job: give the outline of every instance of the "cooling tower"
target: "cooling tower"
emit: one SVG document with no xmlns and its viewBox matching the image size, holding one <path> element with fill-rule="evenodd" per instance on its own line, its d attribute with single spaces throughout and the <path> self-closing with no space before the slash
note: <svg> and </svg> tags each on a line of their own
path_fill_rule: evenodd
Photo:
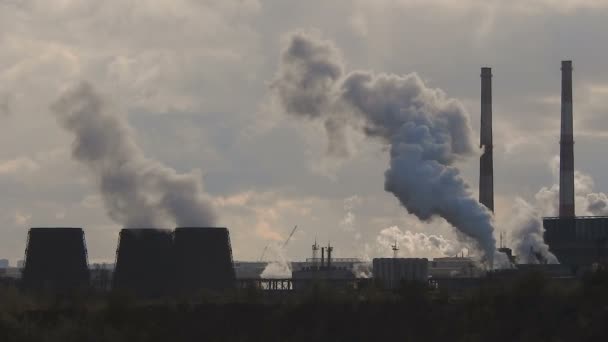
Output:
<svg viewBox="0 0 608 342">
<path fill-rule="evenodd" d="M 210 228 L 184 227 L 175 229 L 174 238 L 174 252 L 175 290 L 179 293 L 192 293 L 200 289 L 221 290 L 234 287 L 235 277 L 229 233 L 228 228 Z"/>
<path fill-rule="evenodd" d="M 68 291 L 87 288 L 89 284 L 89 274 L 83 228 L 31 228 L 29 232 L 22 280 L 23 288 L 31 290 L 54 291 Z"/>
<path fill-rule="evenodd" d="M 141 229 L 121 229 L 116 257 L 116 264 L 113 282 L 113 289 L 144 297 L 153 297 L 165 295 L 168 293 L 171 276 L 168 272 L 171 268 L 172 231 L 168 230 L 139 228 Z"/>
</svg>

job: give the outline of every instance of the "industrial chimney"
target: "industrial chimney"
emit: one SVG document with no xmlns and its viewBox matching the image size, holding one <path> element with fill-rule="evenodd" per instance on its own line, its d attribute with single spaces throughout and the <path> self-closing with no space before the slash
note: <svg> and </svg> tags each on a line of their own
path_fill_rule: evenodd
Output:
<svg viewBox="0 0 608 342">
<path fill-rule="evenodd" d="M 492 132 L 492 75 L 491 68 L 484 66 L 481 70 L 481 114 L 480 137 L 480 145 L 483 149 L 483 153 L 480 160 L 479 195 L 479 201 L 493 212 L 494 208 L 493 177 L 493 155 Z"/>
<path fill-rule="evenodd" d="M 559 211 L 559 216 L 563 218 L 571 218 L 575 217 L 574 187 L 574 162 L 573 147 L 574 143 L 573 136 L 573 112 L 572 89 L 572 61 L 562 61 L 561 69 L 562 73 L 561 117 L 560 154 L 560 183 L 559 192 L 560 196 Z"/>
</svg>

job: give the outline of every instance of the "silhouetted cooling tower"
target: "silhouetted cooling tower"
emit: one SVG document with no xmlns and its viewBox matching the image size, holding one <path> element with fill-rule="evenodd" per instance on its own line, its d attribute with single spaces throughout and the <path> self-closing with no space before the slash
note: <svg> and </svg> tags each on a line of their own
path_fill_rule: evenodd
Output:
<svg viewBox="0 0 608 342">
<path fill-rule="evenodd" d="M 177 293 L 191 293 L 201 289 L 221 290 L 233 287 L 235 283 L 235 273 L 233 264 L 229 233 L 228 228 L 203 228 L 185 227 L 175 229 L 174 239 L 175 285 Z"/>
<path fill-rule="evenodd" d="M 84 238 L 84 231 L 80 228 L 31 228 L 29 232 L 22 281 L 24 288 L 31 290 L 56 291 L 68 291 L 87 288 L 89 284 L 89 273 L 87 259 L 87 253 Z"/>
<path fill-rule="evenodd" d="M 171 268 L 171 258 L 172 234 L 170 230 L 158 229 L 123 229 L 120 233 L 116 259 L 116 265 L 113 282 L 113 289 L 132 293 L 139 296 L 150 297 L 161 296 L 168 293 L 171 276 L 168 272 Z"/>
</svg>

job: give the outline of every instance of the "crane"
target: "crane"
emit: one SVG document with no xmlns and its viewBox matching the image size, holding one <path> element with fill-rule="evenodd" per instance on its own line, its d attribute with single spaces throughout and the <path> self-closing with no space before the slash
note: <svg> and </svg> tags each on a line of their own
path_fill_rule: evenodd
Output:
<svg viewBox="0 0 608 342">
<path fill-rule="evenodd" d="M 296 225 L 295 225 L 288 237 L 284 242 L 281 247 L 281 248 L 285 248 L 291 239 L 295 232 L 298 226 Z M 261 254 L 259 261 L 263 261 L 265 255 L 269 247 L 269 245 L 266 245 Z"/>
<path fill-rule="evenodd" d="M 289 242 L 294 234 L 298 226 L 296 225 L 295 225 L 290 234 L 283 244 L 282 247 L 282 248 L 286 247 L 286 246 Z"/>
</svg>

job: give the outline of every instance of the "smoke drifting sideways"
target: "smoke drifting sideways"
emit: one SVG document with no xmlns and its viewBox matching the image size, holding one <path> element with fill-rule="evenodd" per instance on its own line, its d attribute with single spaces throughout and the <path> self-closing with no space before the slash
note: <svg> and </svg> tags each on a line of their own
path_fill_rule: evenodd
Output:
<svg viewBox="0 0 608 342">
<path fill-rule="evenodd" d="M 85 165 L 94 176 L 98 183 L 107 213 L 112 220 L 128 228 L 143 227 L 157 228 L 175 226 L 215 226 L 216 214 L 207 196 L 203 191 L 200 170 L 185 174 L 178 174 L 175 170 L 145 156 L 142 150 L 133 139 L 133 131 L 124 117 L 112 110 L 109 105 L 89 83 L 83 82 L 67 91 L 55 102 L 51 105 L 51 109 L 60 125 L 74 136 L 72 155 L 74 159 Z"/>
<path fill-rule="evenodd" d="M 394 194 L 408 211 L 425 222 L 439 215 L 457 229 L 464 236 L 474 241 L 474 247 L 491 265 L 496 251 L 492 214 L 476 200 L 454 164 L 458 161 L 478 155 L 480 151 L 475 145 L 469 117 L 461 103 L 454 99 L 448 98 L 442 90 L 427 87 L 416 73 L 404 75 L 378 74 L 366 71 L 354 71 L 346 73 L 340 53 L 333 43 L 305 33 L 297 32 L 289 35 L 280 59 L 280 66 L 271 87 L 283 109 L 292 116 L 323 121 L 328 138 L 330 154 L 345 151 L 348 146 L 344 132 L 348 128 L 357 129 L 369 137 L 377 139 L 388 145 L 390 153 L 390 165 L 385 174 L 385 190 Z"/>
<path fill-rule="evenodd" d="M 536 264 L 541 262 L 534 254 L 540 254 L 548 263 L 553 264 L 559 263 L 555 255 L 549 251 L 549 246 L 545 243 L 543 238 L 544 230 L 540 214 L 537 209 L 521 198 L 516 198 L 513 206 L 508 216 L 509 218 L 505 225 L 506 230 L 510 232 L 510 238 L 514 253 L 518 258 L 518 263 L 529 264 Z"/>
</svg>

